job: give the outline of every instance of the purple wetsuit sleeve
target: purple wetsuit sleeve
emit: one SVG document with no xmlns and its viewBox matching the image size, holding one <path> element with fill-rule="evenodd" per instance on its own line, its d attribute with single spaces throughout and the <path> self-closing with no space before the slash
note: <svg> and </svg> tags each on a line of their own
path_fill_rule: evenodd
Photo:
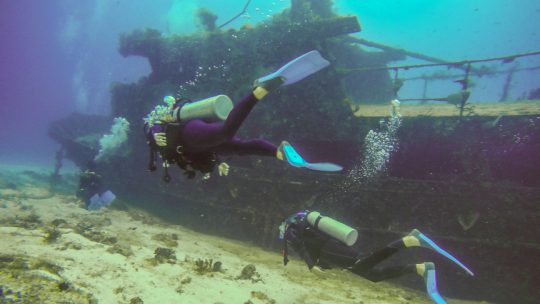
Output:
<svg viewBox="0 0 540 304">
<path fill-rule="evenodd" d="M 182 132 L 182 137 L 184 141 L 186 150 L 193 152 L 197 152 L 207 150 L 218 146 L 232 140 L 239 128 L 258 101 L 251 92 L 237 103 L 224 122 L 208 123 L 199 119 L 192 120 L 186 123 Z"/>
</svg>

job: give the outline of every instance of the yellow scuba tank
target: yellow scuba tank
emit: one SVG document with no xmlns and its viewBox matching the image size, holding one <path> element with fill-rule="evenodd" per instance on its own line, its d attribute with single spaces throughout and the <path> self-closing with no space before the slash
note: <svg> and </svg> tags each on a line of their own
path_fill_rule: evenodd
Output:
<svg viewBox="0 0 540 304">
<path fill-rule="evenodd" d="M 186 121 L 194 119 L 201 119 L 209 122 L 225 120 L 228 116 L 233 107 L 233 103 L 229 97 L 225 95 L 218 95 L 197 101 L 188 103 L 174 110 L 173 117 L 180 121 Z"/>
</svg>

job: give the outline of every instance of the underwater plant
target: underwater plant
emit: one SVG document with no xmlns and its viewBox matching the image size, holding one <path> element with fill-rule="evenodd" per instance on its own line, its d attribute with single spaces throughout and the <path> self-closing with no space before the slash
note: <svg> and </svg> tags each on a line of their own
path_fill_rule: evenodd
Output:
<svg viewBox="0 0 540 304">
<path fill-rule="evenodd" d="M 106 134 L 101 137 L 99 141 L 100 148 L 98 153 L 94 159 L 96 162 L 100 162 L 104 160 L 113 155 L 117 154 L 121 146 L 126 142 L 130 124 L 125 118 L 121 117 L 116 117 L 112 126 L 110 134 Z"/>
<path fill-rule="evenodd" d="M 55 227 L 53 228 L 46 228 L 45 231 L 44 241 L 47 243 L 53 243 L 57 241 L 61 236 L 62 235 L 61 231 Z"/>
<path fill-rule="evenodd" d="M 261 281 L 260 274 L 256 271 L 256 267 L 252 264 L 248 264 L 242 269 L 241 274 L 234 279 L 239 280 L 250 280 L 254 283 Z"/>
<path fill-rule="evenodd" d="M 171 249 L 167 248 L 159 247 L 155 250 L 154 254 L 154 258 L 155 262 L 160 263 L 164 263 L 175 264 L 177 259 L 176 258 L 175 251 Z"/>
<path fill-rule="evenodd" d="M 195 262 L 195 267 L 194 269 L 197 274 L 201 275 L 207 273 L 216 272 L 220 272 L 221 270 L 222 263 L 218 261 L 214 263 L 212 259 L 207 259 L 201 260 L 203 259 L 197 259 Z"/>
</svg>

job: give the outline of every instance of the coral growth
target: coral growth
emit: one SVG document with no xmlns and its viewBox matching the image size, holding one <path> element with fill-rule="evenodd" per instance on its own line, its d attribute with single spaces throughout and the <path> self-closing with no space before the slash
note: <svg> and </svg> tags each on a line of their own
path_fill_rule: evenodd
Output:
<svg viewBox="0 0 540 304">
<path fill-rule="evenodd" d="M 133 297 L 135 298 L 131 298 L 129 303 L 132 304 L 144 304 L 144 301 L 139 297 Z"/>
<path fill-rule="evenodd" d="M 115 253 L 128 257 L 133 255 L 133 252 L 130 246 L 126 244 L 125 244 L 116 243 L 106 251 L 110 253 Z"/>
<path fill-rule="evenodd" d="M 247 264 L 242 270 L 240 275 L 235 278 L 235 279 L 240 280 L 251 280 L 253 283 L 261 281 L 260 274 L 256 271 L 256 267 L 252 264 Z"/>
<path fill-rule="evenodd" d="M 195 262 L 195 267 L 194 269 L 196 273 L 200 275 L 213 272 L 220 272 L 221 270 L 222 263 L 218 261 L 214 263 L 212 259 L 207 259 L 201 260 L 203 259 L 197 259 Z"/>
<path fill-rule="evenodd" d="M 167 248 L 159 247 L 155 250 L 154 255 L 154 262 L 159 264 L 164 263 L 175 264 L 176 262 L 176 258 L 175 251 L 171 249 Z"/>
<path fill-rule="evenodd" d="M 2 224 L 6 226 L 18 227 L 32 230 L 37 229 L 38 229 L 42 224 L 43 223 L 38 215 L 34 213 L 30 213 L 29 215 L 25 216 L 18 216 L 10 218 L 3 220 Z"/>
<path fill-rule="evenodd" d="M 55 242 L 59 239 L 62 234 L 62 232 L 55 227 L 53 228 L 44 228 L 45 232 L 44 240 L 45 242 L 50 244 Z"/>
<path fill-rule="evenodd" d="M 110 134 L 106 134 L 101 137 L 99 141 L 100 149 L 94 160 L 97 162 L 101 162 L 114 155 L 123 155 L 119 150 L 126 141 L 127 139 L 130 124 L 125 118 L 121 117 L 116 117 L 110 131 Z"/>
<path fill-rule="evenodd" d="M 73 284 L 64 278 L 61 274 L 62 268 L 46 260 L 23 256 L 13 255 L 0 255 L 0 303 L 96 303 L 95 298 L 90 294 L 83 291 L 79 288 L 74 288 Z"/>
<path fill-rule="evenodd" d="M 93 224 L 87 223 L 78 223 L 74 228 L 74 232 L 78 233 L 86 238 L 96 242 L 108 245 L 112 245 L 117 243 L 119 241 L 116 237 L 108 235 L 107 232 L 97 230 Z"/>
</svg>

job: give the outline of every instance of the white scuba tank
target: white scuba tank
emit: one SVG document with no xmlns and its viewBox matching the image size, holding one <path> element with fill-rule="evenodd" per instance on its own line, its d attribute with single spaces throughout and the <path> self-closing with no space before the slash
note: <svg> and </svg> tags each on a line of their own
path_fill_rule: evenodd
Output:
<svg viewBox="0 0 540 304">
<path fill-rule="evenodd" d="M 229 97 L 225 95 L 219 95 L 186 104 L 179 109 L 179 114 L 175 110 L 174 117 L 179 117 L 181 121 L 186 121 L 194 119 L 202 119 L 209 122 L 223 120 L 227 118 L 233 107 L 233 103 Z"/>
<path fill-rule="evenodd" d="M 310 225 L 323 232 L 339 240 L 345 244 L 351 246 L 357 241 L 358 235 L 357 230 L 348 226 L 329 217 L 325 216 L 321 216 L 319 212 L 315 211 L 307 213 L 307 220 Z"/>
</svg>

